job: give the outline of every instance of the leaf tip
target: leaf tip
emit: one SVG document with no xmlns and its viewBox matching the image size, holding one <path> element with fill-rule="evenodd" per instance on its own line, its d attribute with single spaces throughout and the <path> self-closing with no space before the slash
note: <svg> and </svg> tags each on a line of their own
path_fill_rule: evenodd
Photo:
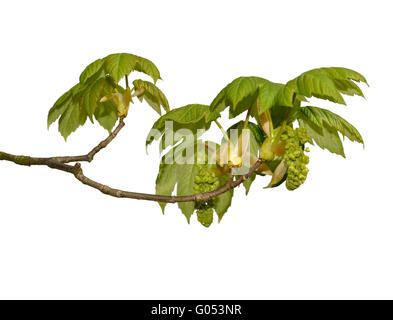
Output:
<svg viewBox="0 0 393 320">
<path fill-rule="evenodd" d="M 164 216 L 165 212 L 166 203 L 159 203 L 159 204 L 161 208 L 162 213 Z"/>
</svg>

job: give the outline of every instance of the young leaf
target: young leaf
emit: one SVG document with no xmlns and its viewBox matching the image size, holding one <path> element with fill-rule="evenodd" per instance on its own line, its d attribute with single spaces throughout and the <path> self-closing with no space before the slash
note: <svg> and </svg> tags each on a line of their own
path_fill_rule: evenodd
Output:
<svg viewBox="0 0 393 320">
<path fill-rule="evenodd" d="M 254 117 L 275 106 L 279 106 L 279 105 L 291 107 L 293 104 L 294 91 L 287 88 L 282 84 L 274 83 L 262 78 L 256 77 L 239 77 L 226 86 L 216 97 L 211 104 L 211 108 L 212 112 L 222 112 L 226 107 L 230 107 L 230 119 L 242 113 L 250 107 L 253 108 L 252 114 Z M 259 102 L 259 110 L 256 110 L 257 103 L 256 105 L 257 97 Z"/>
<path fill-rule="evenodd" d="M 194 147 L 194 153 L 186 155 L 186 164 L 177 163 L 177 159 L 176 154 L 181 153 L 186 142 L 183 142 L 174 148 L 175 159 L 173 163 L 165 163 L 164 160 L 167 155 L 162 158 L 159 173 L 156 180 L 156 194 L 171 195 L 177 183 L 177 195 L 191 195 L 195 193 L 194 188 L 195 177 L 199 174 L 200 168 L 198 163 L 198 159 L 205 159 L 208 150 L 212 151 L 212 154 L 207 154 L 208 156 L 212 156 L 218 148 L 217 144 L 210 142 L 205 142 L 198 140 L 193 143 Z M 219 217 L 222 217 L 230 205 L 233 194 L 233 190 L 231 190 L 215 198 L 214 202 L 214 206 Z M 187 202 L 177 204 L 189 222 L 189 220 L 195 209 L 195 202 Z M 228 178 L 228 174 L 220 177 L 220 185 L 224 184 Z M 213 171 L 217 168 L 217 164 L 205 164 Z M 188 164 L 190 159 L 189 156 L 193 158 L 194 162 L 193 164 Z M 165 203 L 160 204 L 163 211 L 165 207 Z M 207 225 L 207 221 L 203 220 L 205 223 L 205 227 Z"/>
<path fill-rule="evenodd" d="M 102 127 L 103 127 L 109 132 L 107 133 L 111 133 L 111 132 L 118 119 L 118 113 L 117 106 L 111 101 L 106 101 L 108 102 L 100 103 L 98 104 L 96 109 L 94 113 L 94 116 Z"/>
<path fill-rule="evenodd" d="M 220 92 L 211 104 L 212 113 L 218 109 L 220 112 L 224 109 L 229 106 L 230 108 L 230 117 L 232 118 L 238 115 L 249 108 L 255 101 L 257 96 L 259 87 L 268 80 L 257 77 L 239 77 L 234 80 L 224 88 Z"/>
<path fill-rule="evenodd" d="M 169 104 L 163 92 L 156 86 L 152 82 L 144 81 L 139 79 L 132 81 L 136 91 L 143 92 L 138 97 L 141 102 L 145 99 L 148 104 L 159 114 L 161 115 L 161 105 L 165 111 L 168 112 L 170 111 Z"/>
<path fill-rule="evenodd" d="M 250 177 L 243 182 L 243 185 L 245 189 L 245 194 L 248 195 L 250 188 L 252 184 L 256 177 L 256 173 L 254 172 Z"/>
<path fill-rule="evenodd" d="M 292 90 L 298 94 L 307 97 L 315 97 L 328 100 L 340 104 L 346 104 L 341 94 L 364 96 L 360 88 L 351 81 L 360 81 L 367 84 L 366 79 L 356 71 L 344 68 L 334 67 L 329 68 L 324 68 L 314 69 L 303 73 L 296 78 L 288 82 L 285 86 L 288 90 Z"/>
<path fill-rule="evenodd" d="M 293 94 L 289 91 L 284 91 L 284 85 L 279 83 L 275 83 L 268 81 L 259 89 L 258 97 L 259 107 L 258 113 L 261 114 L 266 111 L 276 106 L 292 106 L 292 102 Z"/>
<path fill-rule="evenodd" d="M 153 79 L 154 83 L 154 84 L 158 81 L 156 80 L 162 79 L 160 75 L 160 73 L 158 69 L 153 62 L 145 58 L 139 57 L 138 55 L 135 66 L 135 70 L 144 73 L 148 75 Z"/>
<path fill-rule="evenodd" d="M 47 120 L 47 124 L 48 128 L 49 128 L 51 124 L 55 122 L 65 111 L 71 102 L 72 100 L 72 90 L 76 87 L 80 85 L 78 84 L 72 88 L 61 96 L 55 103 L 51 109 L 49 111 Z"/>
<path fill-rule="evenodd" d="M 160 74 L 156 66 L 149 60 L 132 54 L 125 53 L 113 54 L 101 59 L 98 59 L 87 66 L 80 75 L 78 84 L 59 98 L 50 110 L 48 114 L 48 127 L 60 117 L 59 124 L 59 130 L 66 139 L 70 133 L 76 130 L 79 126 L 84 124 L 88 116 L 93 123 L 93 115 L 104 128 L 111 131 L 118 118 L 118 114 L 115 111 L 115 106 L 108 104 L 103 104 L 99 101 L 104 97 L 117 92 L 123 93 L 124 89 L 118 85 L 118 81 L 132 71 L 140 71 L 152 77 L 155 83 L 160 78 Z M 164 109 L 169 110 L 168 103 L 164 95 L 154 84 L 140 80 L 144 85 L 146 93 L 144 97 L 150 105 L 157 109 L 162 105 Z M 128 106 L 124 113 L 125 115 L 128 110 Z"/>
<path fill-rule="evenodd" d="M 88 65 L 81 74 L 79 78 L 80 83 L 84 83 L 85 82 L 92 76 L 98 72 L 102 67 L 104 63 L 104 59 L 97 59 L 97 60 Z"/>
<path fill-rule="evenodd" d="M 159 172 L 156 181 L 156 194 L 161 195 L 171 195 L 175 187 L 177 180 L 177 171 L 178 167 L 177 163 L 169 164 L 164 163 L 164 157 L 160 165 Z M 166 203 L 160 203 L 159 204 L 164 214 Z"/>
<path fill-rule="evenodd" d="M 311 123 L 303 120 L 304 119 L 299 119 L 299 123 L 300 127 L 304 127 L 307 131 L 307 134 L 311 139 L 315 141 L 317 145 L 323 149 L 326 149 L 333 153 L 335 153 L 344 157 L 345 156 L 342 143 L 337 131 L 333 130 L 326 125 L 318 127 Z"/>
<path fill-rule="evenodd" d="M 104 58 L 105 62 L 104 65 L 105 71 L 111 75 L 117 83 L 121 79 L 126 75 L 128 75 L 133 71 L 137 71 L 142 72 L 150 76 L 154 81 L 155 84 L 158 79 L 161 79 L 160 74 L 157 68 L 154 63 L 149 60 L 132 54 L 126 53 L 119 53 L 117 54 L 112 54 Z"/>
<path fill-rule="evenodd" d="M 341 80 L 335 79 L 333 80 L 336 86 L 336 87 L 341 93 L 352 96 L 356 95 L 360 96 L 364 98 L 364 95 L 360 88 L 354 83 L 348 80 Z"/>
<path fill-rule="evenodd" d="M 284 182 L 286 178 L 287 168 L 287 166 L 284 160 L 281 160 L 277 166 L 275 168 L 273 172 L 272 178 L 268 186 L 264 187 L 267 188 L 273 188 L 278 186 Z"/>
<path fill-rule="evenodd" d="M 209 106 L 196 104 L 191 104 L 186 106 L 174 109 L 170 111 L 158 119 L 154 124 L 150 131 L 146 140 L 146 146 L 152 143 L 155 139 L 161 138 L 153 135 L 153 132 L 158 131 L 162 134 L 165 132 L 165 121 L 173 121 L 173 130 L 175 131 L 179 129 L 188 129 L 195 133 L 199 129 L 207 130 L 210 126 L 211 122 L 210 115 Z"/>
<path fill-rule="evenodd" d="M 324 73 L 328 74 L 330 78 L 341 80 L 352 80 L 358 82 L 362 82 L 368 85 L 367 81 L 364 76 L 357 72 L 353 70 L 341 67 L 333 67 L 325 68 L 327 67 L 323 68 L 320 68 Z"/>
<path fill-rule="evenodd" d="M 59 124 L 58 129 L 61 134 L 66 141 L 68 137 L 68 136 L 78 128 L 81 124 L 81 119 L 84 124 L 83 118 L 81 116 L 81 111 L 78 103 L 76 103 L 71 99 L 66 109 L 59 119 Z"/>
<path fill-rule="evenodd" d="M 305 107 L 299 108 L 300 116 L 305 120 L 313 124 L 314 126 L 319 127 L 326 125 L 330 128 L 340 132 L 344 136 L 348 137 L 351 141 L 355 141 L 364 144 L 363 140 L 360 134 L 356 128 L 347 121 L 338 115 L 328 110 L 316 107 L 309 106 Z"/>
<path fill-rule="evenodd" d="M 232 188 L 224 193 L 218 196 L 214 199 L 214 208 L 218 217 L 218 221 L 220 222 L 230 206 L 231 206 L 232 199 L 234 192 Z M 229 176 L 228 174 L 221 177 L 220 178 L 220 185 L 224 185 L 227 181 Z"/>
<path fill-rule="evenodd" d="M 239 114 L 248 109 L 251 104 L 256 100 L 256 96 L 259 88 L 263 82 L 268 81 L 262 78 L 254 77 L 241 77 L 236 79 L 227 87 L 226 94 L 226 100 L 231 103 L 231 108 L 230 110 L 233 117 L 237 116 Z"/>
<path fill-rule="evenodd" d="M 91 120 L 94 113 L 98 105 L 101 98 L 109 94 L 113 91 L 113 87 L 111 82 L 106 76 L 105 78 L 101 78 L 96 81 L 91 82 L 87 87 L 82 94 L 80 101 L 81 108 L 83 108 L 86 110 L 87 114 Z"/>
<path fill-rule="evenodd" d="M 276 107 L 270 109 L 270 115 L 273 123 L 273 127 L 275 128 L 280 126 L 283 121 L 290 115 L 296 112 L 295 108 L 280 106 L 274 106 Z"/>
<path fill-rule="evenodd" d="M 314 69 L 306 72 L 302 74 L 296 78 L 290 81 L 285 86 L 292 89 L 296 92 L 306 97 L 315 97 L 329 100 L 335 103 L 344 104 L 345 106 L 345 102 L 341 94 L 337 88 L 333 80 L 325 73 L 318 69 Z"/>
<path fill-rule="evenodd" d="M 178 182 L 177 185 L 177 195 L 179 196 L 186 195 L 190 195 L 194 193 L 194 184 L 195 176 L 198 174 L 199 170 L 196 164 L 183 164 L 178 166 L 177 177 Z M 194 202 L 178 202 L 178 206 L 186 217 L 189 223 L 192 213 L 194 212 L 195 204 Z"/>
<path fill-rule="evenodd" d="M 117 82 L 126 75 L 135 69 L 136 60 L 136 56 L 132 54 L 122 53 L 117 54 L 111 54 L 105 58 L 105 71 L 111 75 L 114 79 Z"/>
</svg>

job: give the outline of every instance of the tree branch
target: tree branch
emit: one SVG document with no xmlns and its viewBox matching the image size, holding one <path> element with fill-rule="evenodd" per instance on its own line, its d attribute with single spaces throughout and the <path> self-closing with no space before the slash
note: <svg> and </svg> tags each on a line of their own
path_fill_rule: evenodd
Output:
<svg viewBox="0 0 393 320">
<path fill-rule="evenodd" d="M 102 141 L 87 154 L 86 155 L 76 156 L 54 157 L 57 161 L 64 163 L 75 162 L 80 162 L 82 161 L 91 162 L 96 154 L 107 146 L 108 146 L 110 142 L 114 139 L 123 127 L 125 126 L 124 117 L 121 117 L 118 125 L 115 129 L 107 138 Z"/>
<path fill-rule="evenodd" d="M 41 158 L 25 156 L 18 156 L 0 152 L 0 160 L 4 160 L 11 161 L 17 164 L 29 166 L 34 165 L 46 165 L 48 166 L 54 162 L 64 163 L 62 164 L 73 162 L 91 162 L 96 154 L 107 146 L 117 135 L 120 131 L 125 125 L 123 116 L 121 117 L 118 125 L 115 129 L 107 138 L 102 141 L 96 146 L 88 153 L 84 155 L 74 156 L 60 156 Z"/>
<path fill-rule="evenodd" d="M 119 132 L 125 125 L 123 116 L 121 117 L 116 128 L 106 139 L 102 141 L 88 153 L 86 155 L 40 158 L 20 155 L 15 155 L 3 152 L 0 152 L 0 160 L 14 162 L 15 164 L 28 166 L 37 165 L 44 165 L 48 167 L 73 174 L 80 182 L 98 190 L 105 194 L 115 197 L 136 199 L 170 203 L 183 202 L 200 202 L 207 201 L 216 197 L 225 192 L 238 186 L 250 176 L 263 163 L 261 158 L 252 166 L 248 172 L 234 182 L 231 174 L 226 184 L 213 191 L 204 193 L 181 196 L 171 196 L 131 192 L 113 188 L 95 181 L 85 176 L 82 170 L 80 162 L 84 161 L 91 162 L 96 154 L 105 147 L 116 137 Z M 78 162 L 74 165 L 69 165 L 68 162 Z"/>
<path fill-rule="evenodd" d="M 90 179 L 84 175 L 79 162 L 74 166 L 75 170 L 74 174 L 77 179 L 83 183 L 100 191 L 105 194 L 115 197 L 122 198 L 128 198 L 141 200 L 145 200 L 169 203 L 186 202 L 201 202 L 210 200 L 240 185 L 244 181 L 249 178 L 252 173 L 255 172 L 262 163 L 262 159 L 258 159 L 258 161 L 252 166 L 248 172 L 235 181 L 234 182 L 232 174 L 228 179 L 227 183 L 215 190 L 210 192 L 181 196 L 170 196 L 151 194 L 131 192 L 112 188 Z"/>
<path fill-rule="evenodd" d="M 181 196 L 170 196 L 132 192 L 116 189 L 110 187 L 95 181 L 85 176 L 79 162 L 74 165 L 73 166 L 59 161 L 54 158 L 36 158 L 25 156 L 20 156 L 9 154 L 4 152 L 0 152 L 0 160 L 10 161 L 20 165 L 45 165 L 51 168 L 71 173 L 82 183 L 98 190 L 105 194 L 115 197 L 122 198 L 127 198 L 153 201 L 170 203 L 183 202 L 198 202 L 207 201 L 214 198 L 223 193 L 240 185 L 244 181 L 255 171 L 256 171 L 263 161 L 260 159 L 252 166 L 248 172 L 235 181 L 233 181 L 233 175 L 230 176 L 226 184 L 213 191 L 204 193 Z M 115 138 L 113 137 L 108 143 Z M 63 159 L 68 157 L 62 157 Z"/>
</svg>

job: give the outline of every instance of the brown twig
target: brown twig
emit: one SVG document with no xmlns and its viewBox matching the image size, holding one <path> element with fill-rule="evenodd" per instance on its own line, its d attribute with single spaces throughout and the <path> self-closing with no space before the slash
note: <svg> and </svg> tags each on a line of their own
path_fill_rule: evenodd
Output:
<svg viewBox="0 0 393 320">
<path fill-rule="evenodd" d="M 123 116 L 121 117 L 118 125 L 115 129 L 107 138 L 102 141 L 87 154 L 86 155 L 76 156 L 55 157 L 55 161 L 56 160 L 63 163 L 76 162 L 86 161 L 87 162 L 91 162 L 96 154 L 107 146 L 117 135 L 120 131 L 125 125 Z"/>
<path fill-rule="evenodd" d="M 151 194 L 131 192 L 112 188 L 90 179 L 83 174 L 80 164 L 76 164 L 74 174 L 77 179 L 83 183 L 100 191 L 105 194 L 115 197 L 122 198 L 128 198 L 141 200 L 145 200 L 169 203 L 186 202 L 201 202 L 210 200 L 240 185 L 244 181 L 249 178 L 252 173 L 255 172 L 262 163 L 260 158 L 250 169 L 248 172 L 235 181 L 233 181 L 233 176 L 230 176 L 225 184 L 214 191 L 196 194 L 180 196 L 170 196 Z"/>
<path fill-rule="evenodd" d="M 88 153 L 84 155 L 41 158 L 9 154 L 10 153 L 0 152 L 0 160 L 10 161 L 16 164 L 29 166 L 36 165 L 42 165 L 73 174 L 80 182 L 98 190 L 105 194 L 115 197 L 136 199 L 170 203 L 183 202 L 198 202 L 207 201 L 214 198 L 223 193 L 238 186 L 250 176 L 262 163 L 261 158 L 250 168 L 249 172 L 245 174 L 234 182 L 232 174 L 224 185 L 213 191 L 209 192 L 182 196 L 171 196 L 140 193 L 115 189 L 95 181 L 85 176 L 82 170 L 80 162 L 84 161 L 91 162 L 96 154 L 110 143 L 124 126 L 124 118 L 120 118 L 118 126 L 106 139 L 102 141 Z M 76 162 L 76 165 L 69 165 L 70 162 Z"/>
<path fill-rule="evenodd" d="M 6 153 L 0 151 L 0 160 L 10 161 L 20 165 L 45 165 L 51 168 L 71 173 L 82 183 L 98 190 L 105 194 L 115 197 L 122 198 L 127 198 L 153 201 L 170 203 L 183 202 L 195 202 L 207 201 L 214 198 L 223 193 L 240 185 L 244 181 L 262 164 L 262 160 L 260 159 L 252 166 L 248 172 L 235 181 L 233 181 L 233 176 L 230 176 L 226 184 L 213 191 L 204 193 L 181 196 L 170 196 L 132 192 L 116 189 L 110 187 L 95 181 L 85 176 L 79 162 L 74 165 L 70 165 L 59 161 L 54 158 L 37 158 L 25 156 L 19 156 Z"/>
<path fill-rule="evenodd" d="M 117 135 L 120 131 L 125 125 L 124 118 L 120 118 L 118 126 L 115 129 L 107 138 L 102 141 L 96 146 L 88 153 L 84 155 L 72 156 L 60 156 L 41 158 L 25 156 L 17 156 L 1 152 L 0 153 L 0 160 L 6 160 L 11 161 L 17 164 L 29 166 L 34 165 L 48 165 L 54 162 L 64 163 L 62 164 L 73 162 L 91 162 L 96 154 L 107 146 Z"/>
</svg>

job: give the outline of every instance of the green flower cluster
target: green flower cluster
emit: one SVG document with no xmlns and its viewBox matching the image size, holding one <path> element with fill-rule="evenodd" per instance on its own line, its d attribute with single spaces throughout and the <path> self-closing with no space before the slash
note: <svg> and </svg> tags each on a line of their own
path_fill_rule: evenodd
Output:
<svg viewBox="0 0 393 320">
<path fill-rule="evenodd" d="M 309 151 L 308 148 L 304 149 L 305 143 L 310 142 L 310 138 L 308 136 L 305 128 L 300 128 L 294 129 L 287 125 L 285 132 L 281 136 L 281 140 L 285 141 L 285 151 L 284 158 L 286 163 L 288 167 L 286 183 L 287 190 L 296 190 L 299 186 L 305 182 L 309 170 L 306 166 L 309 162 L 309 157 L 304 153 Z"/>
<path fill-rule="evenodd" d="M 194 183 L 194 193 L 203 193 L 213 191 L 217 189 L 220 185 L 218 177 L 211 171 L 207 165 L 198 165 L 199 171 L 195 178 Z M 198 220 L 204 227 L 209 227 L 213 221 L 213 214 L 214 200 L 212 199 L 205 202 L 196 202 L 195 205 Z"/>
</svg>

